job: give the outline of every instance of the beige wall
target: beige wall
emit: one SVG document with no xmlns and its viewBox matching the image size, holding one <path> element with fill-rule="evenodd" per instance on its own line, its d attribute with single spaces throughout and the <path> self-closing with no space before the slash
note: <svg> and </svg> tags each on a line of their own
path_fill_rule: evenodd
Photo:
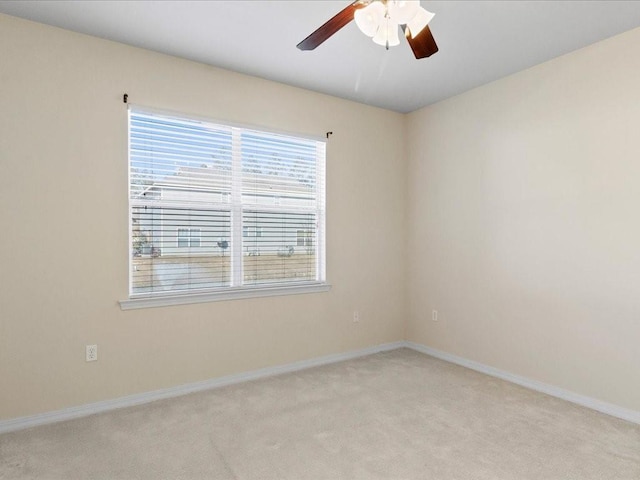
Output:
<svg viewBox="0 0 640 480">
<path fill-rule="evenodd" d="M 409 230 L 408 241 L 409 317 L 406 338 L 422 344 L 591 397 L 640 411 L 640 28 L 415 112 L 408 117 Z M 431 322 L 431 309 L 439 310 L 439 322 Z"/>
<path fill-rule="evenodd" d="M 398 244 L 406 228 L 404 215 L 406 176 L 402 115 L 70 32 L 0 15 L 0 223 L 3 233 L 0 237 L 0 420 L 18 417 L 325 355 L 403 339 L 405 311 L 404 255 Z M 138 104 L 286 131 L 318 135 L 333 131 L 327 151 L 327 208 L 328 278 L 333 287 L 328 293 L 137 310 L 122 312 L 116 302 L 127 297 L 127 130 L 123 92 Z M 99 344 L 99 362 L 84 363 L 84 345 Z M 361 322 L 352 323 L 352 310 L 361 310 Z"/>
</svg>

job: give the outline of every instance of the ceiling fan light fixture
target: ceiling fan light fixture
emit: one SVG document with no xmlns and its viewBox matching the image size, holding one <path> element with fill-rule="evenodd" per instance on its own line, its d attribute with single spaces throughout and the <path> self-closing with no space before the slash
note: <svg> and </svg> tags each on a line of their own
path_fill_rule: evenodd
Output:
<svg viewBox="0 0 640 480">
<path fill-rule="evenodd" d="M 375 43 L 384 46 L 387 50 L 392 46 L 399 45 L 400 41 L 398 31 L 400 26 L 416 59 L 421 59 L 429 57 L 438 51 L 438 47 L 429 28 L 425 28 L 434 15 L 420 7 L 420 0 L 352 0 L 352 2 L 323 24 L 298 44 L 297 48 L 302 51 L 313 50 L 353 20 L 364 34 L 373 39 Z"/>
<path fill-rule="evenodd" d="M 355 22 L 361 32 L 370 37 L 374 37 L 380 26 L 384 18 L 385 12 L 385 6 L 380 2 L 376 2 L 374 1 L 365 7 L 355 11 L 354 16 Z"/>
<path fill-rule="evenodd" d="M 416 38 L 419 34 L 428 24 L 433 18 L 435 14 L 426 10 L 423 7 L 419 6 L 416 13 L 412 19 L 408 21 L 406 25 L 410 32 L 412 38 Z"/>
</svg>

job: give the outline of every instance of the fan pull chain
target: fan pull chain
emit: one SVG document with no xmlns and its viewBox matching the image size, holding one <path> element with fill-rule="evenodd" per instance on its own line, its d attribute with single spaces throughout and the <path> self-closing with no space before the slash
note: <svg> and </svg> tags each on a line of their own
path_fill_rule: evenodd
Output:
<svg viewBox="0 0 640 480">
<path fill-rule="evenodd" d="M 388 11 L 388 6 L 385 1 L 385 13 L 384 17 L 386 20 L 386 25 L 385 46 L 386 50 L 389 50 L 389 21 L 390 17 Z"/>
</svg>

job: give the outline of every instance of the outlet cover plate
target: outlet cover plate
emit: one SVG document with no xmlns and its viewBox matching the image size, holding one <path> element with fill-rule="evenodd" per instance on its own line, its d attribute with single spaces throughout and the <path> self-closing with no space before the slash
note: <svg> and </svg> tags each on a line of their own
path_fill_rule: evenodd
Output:
<svg viewBox="0 0 640 480">
<path fill-rule="evenodd" d="M 97 361 L 97 353 L 98 355 L 97 345 L 86 345 L 86 361 L 88 362 Z"/>
</svg>

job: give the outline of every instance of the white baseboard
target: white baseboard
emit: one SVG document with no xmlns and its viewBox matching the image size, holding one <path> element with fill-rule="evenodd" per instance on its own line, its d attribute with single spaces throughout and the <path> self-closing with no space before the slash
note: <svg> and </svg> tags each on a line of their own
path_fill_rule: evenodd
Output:
<svg viewBox="0 0 640 480">
<path fill-rule="evenodd" d="M 524 387 L 550 395 L 609 415 L 638 424 L 640 424 L 640 412 L 622 407 L 586 396 L 562 389 L 558 387 L 533 380 L 523 377 L 489 366 L 451 354 L 444 352 L 419 344 L 412 342 L 405 342 L 405 346 L 412 349 L 443 360 L 498 378 L 520 385 Z"/>
<path fill-rule="evenodd" d="M 0 421 L 0 433 L 4 433 L 77 418 L 121 408 L 133 406 L 192 393 L 258 379 L 348 360 L 369 355 L 376 353 L 398 349 L 406 346 L 404 341 L 384 344 L 353 351 L 329 355 L 278 366 L 265 368 L 248 372 L 230 375 L 209 380 L 152 391 L 99 402 L 72 407 L 50 412 Z"/>
<path fill-rule="evenodd" d="M 412 342 L 399 341 L 353 351 L 329 355 L 278 366 L 225 376 L 209 380 L 93 403 L 35 415 L 0 421 L 0 434 L 77 418 L 121 408 L 138 405 L 154 401 L 258 379 L 348 360 L 373 354 L 405 347 L 495 377 L 622 419 L 635 423 L 640 425 L 640 412 L 628 409 L 510 373 L 483 364 Z"/>
</svg>

